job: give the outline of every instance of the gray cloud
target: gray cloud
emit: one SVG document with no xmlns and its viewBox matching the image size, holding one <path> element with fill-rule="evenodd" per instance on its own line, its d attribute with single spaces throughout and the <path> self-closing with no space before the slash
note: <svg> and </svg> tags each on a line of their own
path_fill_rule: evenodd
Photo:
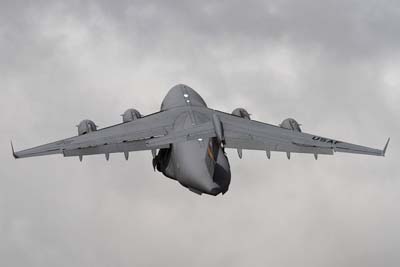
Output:
<svg viewBox="0 0 400 267">
<path fill-rule="evenodd" d="M 400 132 L 399 86 L 400 56 L 399 45 L 400 5 L 395 1 L 282 1 L 204 1 L 200 2 L 168 1 L 2 1 L 0 5 L 0 99 L 1 128 L 0 207 L 0 266 L 11 266 L 205 266 L 266 266 L 398 266 L 400 242 L 398 227 L 400 220 L 396 207 L 400 186 L 396 155 L 400 147 L 395 137 Z M 277 124 L 286 117 L 296 117 L 303 125 L 304 130 L 363 144 L 380 147 L 389 134 L 393 139 L 386 159 L 341 154 L 316 161 L 306 155 L 294 155 L 290 162 L 277 152 L 269 162 L 263 153 L 244 151 L 244 160 L 238 161 L 235 151 L 229 151 L 233 179 L 230 191 L 223 197 L 196 196 L 174 182 L 152 171 L 150 153 L 136 153 L 128 163 L 119 155 L 113 155 L 107 164 L 102 156 L 86 157 L 82 165 L 77 159 L 51 157 L 16 161 L 11 158 L 8 140 L 14 138 L 18 149 L 74 135 L 77 122 L 84 118 L 92 118 L 102 127 L 119 122 L 121 111 L 133 106 L 145 114 L 156 111 L 169 87 L 181 82 L 190 85 L 203 95 L 209 106 L 228 111 L 243 105 L 257 119 Z"/>
</svg>

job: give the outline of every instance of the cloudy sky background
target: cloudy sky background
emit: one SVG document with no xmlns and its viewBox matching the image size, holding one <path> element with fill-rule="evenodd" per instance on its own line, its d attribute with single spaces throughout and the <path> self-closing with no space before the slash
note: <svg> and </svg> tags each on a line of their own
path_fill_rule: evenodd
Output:
<svg viewBox="0 0 400 267">
<path fill-rule="evenodd" d="M 33 1 L 1 0 L 0 5 L 0 224 L 0 266 L 400 266 L 400 248 L 400 173 L 398 165 L 400 118 L 400 5 L 398 1 L 305 0 L 251 1 Z M 304 131 L 380 148 L 388 136 L 393 137 L 386 158 L 339 154 L 333 157 L 323 156 L 316 162 L 311 155 L 293 155 L 289 162 L 285 154 L 273 153 L 269 162 L 263 152 L 244 151 L 243 159 L 239 160 L 235 151 L 228 151 L 233 176 L 230 190 L 224 197 L 198 196 L 151 169 L 151 152 L 133 153 L 127 163 L 120 154 L 112 155 L 109 163 L 101 155 L 84 158 L 82 165 L 77 158 L 52 157 L 13 160 L 8 142 L 12 138 L 18 150 L 77 134 L 75 125 L 82 119 L 91 118 L 101 127 L 121 122 L 120 114 L 131 106 L 146 114 L 156 111 L 169 88 L 178 83 L 184 83 L 196 89 L 211 107 L 229 112 L 239 106 L 248 109 L 255 119 L 277 124 L 287 117 L 293 117 L 303 124 Z"/>
</svg>

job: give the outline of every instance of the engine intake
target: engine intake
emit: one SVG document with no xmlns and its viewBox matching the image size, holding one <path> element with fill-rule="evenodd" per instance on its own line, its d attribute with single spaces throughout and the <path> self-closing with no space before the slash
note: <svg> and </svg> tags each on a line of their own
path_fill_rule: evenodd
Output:
<svg viewBox="0 0 400 267">
<path fill-rule="evenodd" d="M 139 119 L 142 117 L 142 116 L 138 110 L 134 109 L 128 109 L 121 115 L 124 123 Z"/>
<path fill-rule="evenodd" d="M 279 126 L 282 128 L 294 131 L 301 132 L 300 124 L 295 120 L 291 118 L 287 118 L 289 119 L 285 119 Z"/>
<path fill-rule="evenodd" d="M 243 118 L 251 120 L 250 119 L 250 115 L 247 111 L 246 109 L 242 108 L 235 108 L 237 109 L 233 110 L 232 115 L 233 115 Z"/>
<path fill-rule="evenodd" d="M 83 120 L 77 125 L 78 129 L 78 135 L 82 135 L 95 131 L 97 131 L 97 127 L 95 123 L 91 120 Z"/>
</svg>

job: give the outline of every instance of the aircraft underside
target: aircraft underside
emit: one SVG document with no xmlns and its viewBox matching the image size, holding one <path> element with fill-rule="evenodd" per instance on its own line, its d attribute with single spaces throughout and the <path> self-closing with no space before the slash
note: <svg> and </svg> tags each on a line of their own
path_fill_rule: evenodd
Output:
<svg viewBox="0 0 400 267">
<path fill-rule="evenodd" d="M 153 160 L 153 167 L 163 174 L 167 177 L 178 181 L 183 186 L 195 193 L 199 194 L 203 193 L 213 195 L 224 194 L 228 191 L 231 179 L 231 173 L 228 159 L 225 153 L 216 139 L 214 138 L 207 140 L 199 140 L 183 143 L 177 146 L 172 146 L 168 148 L 161 149 Z M 212 148 L 214 144 L 216 147 Z"/>
</svg>

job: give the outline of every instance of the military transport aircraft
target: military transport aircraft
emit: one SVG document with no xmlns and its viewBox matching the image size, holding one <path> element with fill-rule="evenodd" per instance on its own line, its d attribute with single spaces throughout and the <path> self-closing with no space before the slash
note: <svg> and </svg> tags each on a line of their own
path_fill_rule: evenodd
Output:
<svg viewBox="0 0 400 267">
<path fill-rule="evenodd" d="M 83 156 L 95 154 L 104 154 L 108 161 L 110 153 L 124 153 L 127 161 L 131 151 L 151 150 L 153 157 L 153 167 L 168 177 L 176 180 L 185 187 L 198 194 L 204 193 L 212 195 L 227 193 L 231 178 L 230 166 L 224 149 L 229 148 L 236 149 L 241 159 L 243 149 L 264 150 L 269 159 L 272 151 L 285 152 L 289 160 L 292 153 L 310 153 L 317 159 L 319 154 L 331 155 L 335 152 L 340 152 L 384 156 L 390 139 L 389 138 L 383 150 L 374 149 L 302 132 L 299 124 L 293 119 L 286 119 L 278 126 L 252 120 L 248 112 L 242 108 L 237 108 L 230 114 L 208 108 L 205 102 L 197 92 L 188 86 L 181 84 L 172 87 L 162 102 L 160 111 L 143 117 L 136 109 L 128 109 L 122 116 L 123 123 L 97 130 L 96 123 L 90 120 L 84 120 L 78 124 L 78 136 L 73 137 L 17 152 L 12 148 L 14 158 L 21 158 L 54 154 L 61 154 L 65 157 L 76 156 L 82 161 Z"/>
</svg>

